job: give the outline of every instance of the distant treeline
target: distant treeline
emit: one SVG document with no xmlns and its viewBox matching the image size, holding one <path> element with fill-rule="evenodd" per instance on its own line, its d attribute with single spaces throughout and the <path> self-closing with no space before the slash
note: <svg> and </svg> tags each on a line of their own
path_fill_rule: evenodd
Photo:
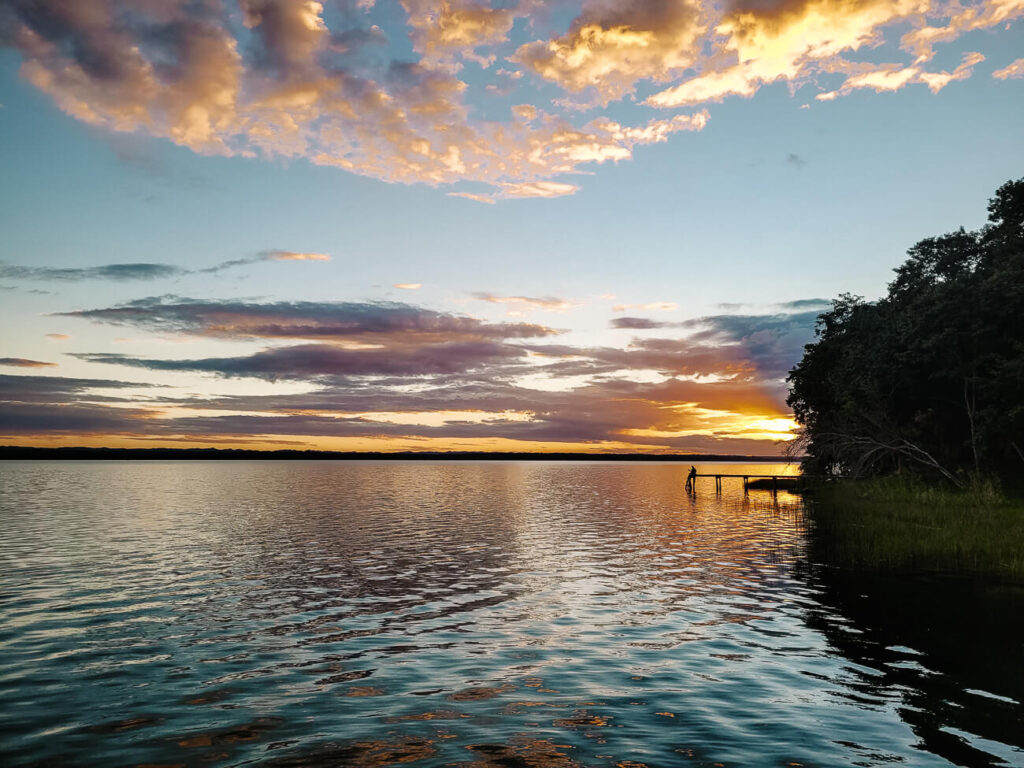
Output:
<svg viewBox="0 0 1024 768">
<path fill-rule="evenodd" d="M 784 462 L 786 457 L 764 456 L 698 454 L 666 454 L 535 452 L 344 452 L 309 450 L 263 450 L 196 448 L 179 449 L 169 448 L 132 449 L 126 448 L 58 447 L 48 448 L 11 446 L 0 446 L 0 460 L 295 460 L 451 460 L 592 461 L 701 462 L 713 461 L 755 462 Z"/>
<path fill-rule="evenodd" d="M 988 206 L 988 224 L 976 231 L 958 231 L 921 241 L 911 248 L 884 298 L 872 303 L 851 295 L 843 295 L 817 320 L 817 341 L 805 348 L 804 358 L 789 374 L 790 392 L 788 401 L 804 431 L 796 446 L 804 454 L 804 472 L 873 475 L 907 472 L 943 477 L 960 486 L 989 475 L 1010 480 L 1024 478 L 1024 182 L 1023 178 L 1000 186 Z"/>
</svg>

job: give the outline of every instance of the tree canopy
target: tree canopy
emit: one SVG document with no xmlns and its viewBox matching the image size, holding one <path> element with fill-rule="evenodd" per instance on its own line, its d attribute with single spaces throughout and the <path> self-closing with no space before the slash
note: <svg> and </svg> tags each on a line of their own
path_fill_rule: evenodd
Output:
<svg viewBox="0 0 1024 768">
<path fill-rule="evenodd" d="M 817 321 L 815 342 L 806 346 L 804 357 L 789 374 L 790 393 L 787 400 L 803 430 L 804 471 L 817 474 L 883 474 L 905 471 L 938 473 L 959 484 L 972 474 L 1024 475 L 1024 179 L 1004 183 L 988 204 L 988 224 L 975 231 L 960 230 L 914 244 L 883 299 L 871 303 L 853 295 L 841 295 Z"/>
</svg>

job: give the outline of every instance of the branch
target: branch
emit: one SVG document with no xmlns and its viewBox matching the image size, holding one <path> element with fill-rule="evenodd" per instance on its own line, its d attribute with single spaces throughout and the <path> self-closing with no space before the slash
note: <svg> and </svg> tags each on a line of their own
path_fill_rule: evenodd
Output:
<svg viewBox="0 0 1024 768">
<path fill-rule="evenodd" d="M 850 451 L 858 454 L 854 463 L 854 474 L 859 475 L 866 469 L 872 466 L 882 456 L 900 455 L 937 471 L 958 487 L 963 487 L 962 482 L 940 464 L 929 452 L 905 439 L 899 438 L 887 442 L 868 436 L 849 435 L 841 433 L 824 433 L 822 437 L 831 439 L 833 445 L 842 452 Z"/>
</svg>

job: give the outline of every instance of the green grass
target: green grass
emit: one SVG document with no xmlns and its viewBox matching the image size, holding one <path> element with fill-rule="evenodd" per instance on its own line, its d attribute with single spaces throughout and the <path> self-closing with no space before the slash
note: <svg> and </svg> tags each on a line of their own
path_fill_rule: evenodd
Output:
<svg viewBox="0 0 1024 768">
<path fill-rule="evenodd" d="M 808 514 L 811 525 L 811 540 L 816 556 L 826 562 L 858 566 L 949 570 L 997 574 L 1024 579 L 1024 500 L 1006 498 L 992 482 L 976 482 L 967 490 L 951 490 L 901 478 L 885 478 L 865 481 L 831 483 L 816 489 L 810 499 Z"/>
</svg>

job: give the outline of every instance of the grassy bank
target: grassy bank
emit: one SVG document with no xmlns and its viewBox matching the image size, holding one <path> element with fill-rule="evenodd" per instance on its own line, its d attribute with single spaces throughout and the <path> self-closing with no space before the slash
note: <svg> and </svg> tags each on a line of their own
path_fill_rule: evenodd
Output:
<svg viewBox="0 0 1024 768">
<path fill-rule="evenodd" d="M 1024 578 L 1024 499 L 1006 497 L 990 484 L 979 484 L 967 491 L 947 490 L 900 478 L 886 478 L 876 480 L 836 483 L 817 488 L 809 500 L 812 545 L 818 558 L 826 562 L 847 565 L 968 571 Z"/>
</svg>

